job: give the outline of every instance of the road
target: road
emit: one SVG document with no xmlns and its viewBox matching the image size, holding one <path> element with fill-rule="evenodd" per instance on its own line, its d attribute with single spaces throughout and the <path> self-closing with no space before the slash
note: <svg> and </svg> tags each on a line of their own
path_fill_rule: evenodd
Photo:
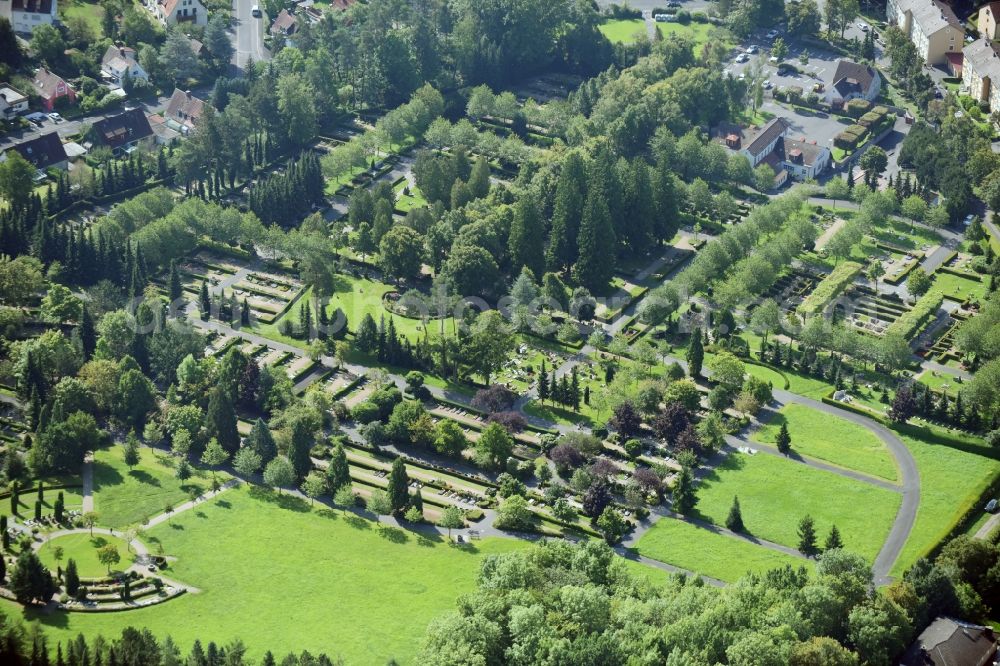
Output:
<svg viewBox="0 0 1000 666">
<path fill-rule="evenodd" d="M 237 69 L 242 70 L 250 59 L 256 62 L 269 60 L 271 56 L 264 43 L 264 28 L 270 23 L 266 15 L 256 18 L 251 15 L 252 8 L 260 0 L 233 0 L 233 13 L 234 21 L 233 44 L 235 51 L 233 63 Z"/>
</svg>

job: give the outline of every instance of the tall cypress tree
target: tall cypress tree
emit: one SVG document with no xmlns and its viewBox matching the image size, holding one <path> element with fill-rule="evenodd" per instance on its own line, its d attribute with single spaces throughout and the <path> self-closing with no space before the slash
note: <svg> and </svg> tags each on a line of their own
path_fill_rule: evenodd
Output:
<svg viewBox="0 0 1000 666">
<path fill-rule="evenodd" d="M 206 427 L 209 438 L 215 437 L 224 450 L 231 455 L 239 449 L 240 441 L 237 426 L 237 419 L 234 407 L 227 391 L 221 386 L 217 386 L 210 392 L 206 418 Z"/>
<path fill-rule="evenodd" d="M 696 377 L 700 376 L 704 359 L 704 350 L 702 341 L 701 328 L 696 328 L 693 333 L 690 345 L 687 354 L 688 372 L 690 377 Z"/>
<path fill-rule="evenodd" d="M 613 276 L 615 267 L 616 241 L 608 206 L 601 188 L 591 181 L 586 201 L 578 238 L 578 255 L 573 267 L 573 277 L 576 282 L 594 292 L 599 292 L 605 289 Z"/>
<path fill-rule="evenodd" d="M 398 514 L 402 512 L 406 507 L 409 501 L 409 490 L 408 492 L 409 481 L 404 462 L 401 458 L 396 458 L 393 462 L 391 470 L 389 475 L 387 492 L 393 512 Z"/>
<path fill-rule="evenodd" d="M 563 162 L 556 188 L 549 243 L 546 252 L 546 264 L 549 270 L 560 271 L 569 267 L 576 261 L 579 229 L 579 221 L 583 214 L 583 204 L 587 186 L 585 167 L 582 157 L 574 152 L 569 154 Z"/>
<path fill-rule="evenodd" d="M 331 459 L 326 472 L 328 483 L 331 490 L 331 495 L 335 494 L 342 487 L 351 483 L 349 466 L 345 451 L 342 444 L 338 442 L 332 453 Z"/>
<path fill-rule="evenodd" d="M 527 267 L 536 275 L 541 275 L 544 269 L 545 261 L 543 249 L 543 224 L 540 212 L 540 204 L 534 193 L 529 190 L 516 204 L 509 239 L 508 246 L 514 271 L 519 272 L 522 267 Z"/>
<path fill-rule="evenodd" d="M 171 302 L 177 302 L 182 297 L 183 291 L 178 269 L 176 259 L 171 259 L 170 265 L 169 286 L 169 295 Z"/>
<path fill-rule="evenodd" d="M 79 334 L 84 354 L 85 359 L 89 360 L 96 348 L 96 333 L 93 319 L 86 304 L 82 306 L 82 314 L 79 329 Z"/>
</svg>

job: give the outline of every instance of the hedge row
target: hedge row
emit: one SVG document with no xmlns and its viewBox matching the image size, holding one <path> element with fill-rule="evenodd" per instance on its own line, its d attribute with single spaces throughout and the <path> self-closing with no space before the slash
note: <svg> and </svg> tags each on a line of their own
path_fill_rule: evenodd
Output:
<svg viewBox="0 0 1000 666">
<path fill-rule="evenodd" d="M 798 308 L 799 312 L 804 315 L 815 315 L 822 311 L 830 301 L 837 297 L 854 279 L 863 267 L 860 263 L 848 261 L 837 266 L 827 277 L 822 280 Z"/>
<path fill-rule="evenodd" d="M 886 334 L 896 334 L 906 339 L 911 339 L 927 321 L 940 307 L 944 299 L 942 292 L 935 290 L 931 290 L 917 301 L 913 308 L 894 321 L 887 329 Z"/>
</svg>

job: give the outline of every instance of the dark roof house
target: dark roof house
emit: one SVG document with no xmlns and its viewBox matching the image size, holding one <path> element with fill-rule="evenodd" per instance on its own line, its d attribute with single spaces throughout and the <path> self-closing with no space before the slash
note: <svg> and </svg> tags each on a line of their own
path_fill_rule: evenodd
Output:
<svg viewBox="0 0 1000 666">
<path fill-rule="evenodd" d="M 64 166 L 68 159 L 64 146 L 57 133 L 53 131 L 31 140 L 14 145 L 10 148 L 16 151 L 36 168 L 42 170 L 55 166 Z"/>
<path fill-rule="evenodd" d="M 94 140 L 99 143 L 115 150 L 124 149 L 153 136 L 153 132 L 143 109 L 136 108 L 115 116 L 109 117 L 95 123 L 92 129 Z"/>
<path fill-rule="evenodd" d="M 832 81 L 836 95 L 841 99 L 847 100 L 859 97 L 872 100 L 877 96 L 880 82 L 878 73 L 870 66 L 843 59 L 838 62 Z"/>
<path fill-rule="evenodd" d="M 937 617 L 908 649 L 900 662 L 900 666 L 985 666 L 991 663 L 998 649 L 992 628 L 971 624 L 945 617 Z"/>
</svg>

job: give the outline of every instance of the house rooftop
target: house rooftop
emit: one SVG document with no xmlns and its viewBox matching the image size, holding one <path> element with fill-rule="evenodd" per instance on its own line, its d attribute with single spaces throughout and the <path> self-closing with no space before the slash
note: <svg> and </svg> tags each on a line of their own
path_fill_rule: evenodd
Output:
<svg viewBox="0 0 1000 666">
<path fill-rule="evenodd" d="M 773 141 L 786 132 L 790 125 L 787 120 L 781 117 L 774 117 L 762 127 L 758 129 L 751 128 L 744 132 L 744 146 L 746 151 L 753 155 L 758 155 L 770 145 Z"/>
<path fill-rule="evenodd" d="M 58 134 L 54 131 L 15 145 L 10 148 L 16 151 L 36 168 L 43 170 L 53 165 L 67 160 L 67 155 Z"/>
<path fill-rule="evenodd" d="M 274 21 L 270 29 L 271 34 L 276 34 L 291 35 L 296 31 L 297 25 L 297 18 L 293 15 L 289 13 L 287 9 L 282 9 Z"/>
<path fill-rule="evenodd" d="M 900 666 L 979 666 L 990 663 L 997 647 L 992 629 L 945 617 L 938 617 L 926 628 L 908 649 L 900 662 Z"/>
<path fill-rule="evenodd" d="M 923 33 L 927 35 L 932 35 L 945 28 L 951 27 L 964 32 L 962 24 L 951 7 L 940 0 L 898 0 L 897 5 L 904 10 L 908 10 L 912 13 L 913 19 L 920 27 Z"/>
<path fill-rule="evenodd" d="M 989 77 L 994 84 L 1000 84 L 1000 47 L 983 37 L 967 45 L 963 50 L 963 67 L 969 67 L 982 78 Z"/>
<path fill-rule="evenodd" d="M 136 108 L 117 115 L 103 119 L 93 125 L 94 138 L 101 143 L 111 148 L 118 148 L 151 136 L 153 132 L 144 111 L 140 108 Z"/>
<path fill-rule="evenodd" d="M 68 89 L 70 87 L 68 83 L 60 77 L 43 67 L 37 71 L 33 80 L 33 85 L 41 98 L 48 99 L 56 95 L 60 84 L 64 86 Z"/>
<path fill-rule="evenodd" d="M 22 102 L 28 98 L 25 95 L 13 88 L 8 83 L 0 83 L 0 98 L 3 98 L 8 105 L 12 106 Z"/>
<path fill-rule="evenodd" d="M 176 122 L 186 125 L 193 126 L 201 117 L 204 110 L 205 102 L 202 100 L 192 95 L 190 91 L 184 91 L 179 89 L 175 89 L 164 112 L 165 117 Z"/>
<path fill-rule="evenodd" d="M 833 78 L 833 85 L 839 94 L 844 98 L 853 93 L 861 94 L 867 91 L 878 74 L 872 67 L 843 59 L 838 62 Z"/>
</svg>

